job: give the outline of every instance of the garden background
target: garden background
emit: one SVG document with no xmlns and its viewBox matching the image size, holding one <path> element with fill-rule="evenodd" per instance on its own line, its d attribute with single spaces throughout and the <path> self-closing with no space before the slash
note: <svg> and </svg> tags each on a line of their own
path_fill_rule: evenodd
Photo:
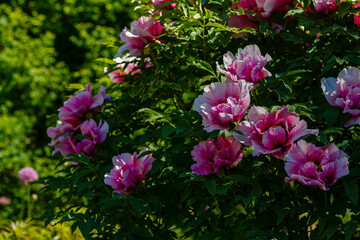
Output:
<svg viewBox="0 0 360 240">
<path fill-rule="evenodd" d="M 22 167 L 31 166 L 38 172 L 40 177 L 54 174 L 57 163 L 51 155 L 52 149 L 48 146 L 49 140 L 45 130 L 54 123 L 54 116 L 67 95 L 71 95 L 81 84 L 80 88 L 86 83 L 96 83 L 109 80 L 104 74 L 104 63 L 95 60 L 101 57 L 112 58 L 116 53 L 116 49 L 105 48 L 104 41 L 118 42 L 121 29 L 137 18 L 137 14 L 130 5 L 130 1 L 124 0 L 113 1 L 109 0 L 66 0 L 62 1 L 54 0 L 39 1 L 35 0 L 5 0 L 0 2 L 0 136 L 2 140 L 0 144 L 0 196 L 7 196 L 11 204 L 4 206 L 0 205 L 0 239 L 7 239 L 11 236 L 3 234 L 8 231 L 13 238 L 15 233 L 18 239 L 55 239 L 56 235 L 63 239 L 72 239 L 68 226 L 54 228 L 50 231 L 41 230 L 44 225 L 43 221 L 33 221 L 26 224 L 26 208 L 26 187 L 23 182 L 18 179 L 18 172 Z M 31 185 L 31 192 L 37 195 L 31 215 L 36 218 L 44 214 L 44 207 L 47 202 L 55 198 L 57 194 L 36 194 L 40 189 L 40 184 Z M 11 226 L 10 221 L 16 224 Z"/>
</svg>

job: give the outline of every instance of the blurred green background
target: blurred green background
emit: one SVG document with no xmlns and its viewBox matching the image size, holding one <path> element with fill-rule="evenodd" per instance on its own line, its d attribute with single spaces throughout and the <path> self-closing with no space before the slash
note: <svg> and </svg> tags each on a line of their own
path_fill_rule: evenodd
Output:
<svg viewBox="0 0 360 240">
<path fill-rule="evenodd" d="M 137 17 L 128 0 L 24 0 L 3 1 L 0 5 L 0 146 L 0 196 L 7 196 L 10 200 L 10 205 L 0 205 L 0 239 L 54 239 L 58 237 L 62 239 L 76 239 L 70 235 L 68 226 L 52 227 L 52 231 L 34 230 L 43 228 L 43 224 L 39 221 L 26 222 L 26 187 L 18 178 L 18 171 L 25 166 L 31 166 L 38 172 L 40 177 L 54 173 L 57 164 L 56 157 L 51 157 L 51 149 L 48 145 L 50 139 L 46 135 L 47 127 L 55 125 L 57 110 L 63 103 L 67 95 L 73 94 L 74 89 L 68 88 L 70 83 L 94 83 L 104 76 L 104 64 L 95 60 L 100 57 L 111 58 L 116 54 L 117 48 L 106 48 L 104 43 L 113 42 L 119 46 L 119 35 L 122 29 Z M 34 208 L 31 216 L 36 218 L 41 216 L 45 203 L 52 200 L 55 196 L 44 195 L 36 192 L 40 189 L 40 184 L 33 184 L 29 186 L 33 197 Z"/>
</svg>

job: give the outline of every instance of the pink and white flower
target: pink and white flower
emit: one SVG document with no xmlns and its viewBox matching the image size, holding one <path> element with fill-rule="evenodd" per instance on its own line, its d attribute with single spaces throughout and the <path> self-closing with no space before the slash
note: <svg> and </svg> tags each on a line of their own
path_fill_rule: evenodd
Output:
<svg viewBox="0 0 360 240">
<path fill-rule="evenodd" d="M 18 176 L 20 180 L 21 180 L 26 184 L 24 185 L 28 185 L 28 182 L 32 182 L 38 180 L 39 177 L 37 171 L 35 170 L 31 167 L 24 167 L 18 172 Z"/>
<path fill-rule="evenodd" d="M 241 160 L 243 155 L 243 150 L 241 149 L 241 145 L 233 136 L 227 137 L 222 135 L 215 140 L 209 139 L 205 141 L 201 141 L 198 145 L 195 146 L 191 153 L 193 160 L 198 163 L 191 165 L 192 172 L 198 175 L 207 175 L 211 173 L 216 173 L 220 171 L 223 167 L 233 168 Z"/>
<path fill-rule="evenodd" d="M 249 92 L 252 87 L 250 84 L 240 80 L 238 83 L 229 82 L 225 83 L 213 83 L 209 86 L 205 87 L 203 94 L 196 98 L 193 105 L 193 109 L 201 115 L 203 119 L 204 130 L 210 132 L 214 130 L 229 129 L 230 124 L 241 120 L 244 116 L 250 104 L 250 97 Z"/>
<path fill-rule="evenodd" d="M 282 159 L 293 144 L 293 142 L 301 138 L 304 138 L 312 134 L 318 134 L 318 130 L 307 129 L 307 124 L 304 120 L 300 120 L 298 114 L 293 111 L 288 111 L 286 106 L 272 113 L 267 112 L 263 107 L 254 106 L 249 111 L 248 117 L 249 121 L 242 121 L 234 128 L 244 134 L 242 135 L 235 133 L 234 135 L 237 140 L 246 145 L 253 147 L 253 156 L 257 156 L 260 154 L 271 154 L 277 158 Z"/>
<path fill-rule="evenodd" d="M 296 180 L 302 184 L 308 186 L 316 186 L 323 190 L 329 190 L 328 186 L 331 186 L 341 177 L 349 174 L 348 164 L 349 156 L 345 153 L 337 148 L 335 144 L 333 144 L 323 147 L 316 147 L 315 145 L 308 143 L 303 140 L 299 140 L 289 151 L 285 158 L 286 161 L 285 166 L 285 170 L 289 177 L 284 178 L 286 183 Z"/>
<path fill-rule="evenodd" d="M 330 13 L 336 10 L 337 7 L 336 0 L 313 0 L 313 4 L 317 12 Z M 343 1 L 341 0 L 340 4 Z"/>
<path fill-rule="evenodd" d="M 217 62 L 217 67 L 219 71 L 225 75 L 228 79 L 236 83 L 241 80 L 245 80 L 247 82 L 257 83 L 258 81 L 272 75 L 269 71 L 264 68 L 268 62 L 272 59 L 270 55 L 266 53 L 265 57 L 261 55 L 260 48 L 256 45 L 248 45 L 243 49 L 239 47 L 237 54 L 234 56 L 231 52 L 227 52 L 223 57 L 223 59 L 225 70 L 220 67 Z"/>
<path fill-rule="evenodd" d="M 154 159 L 151 153 L 139 158 L 135 151 L 132 156 L 130 153 L 124 153 L 120 155 L 114 156 L 112 160 L 114 167 L 110 173 L 105 174 L 104 183 L 109 185 L 116 190 L 113 191 L 120 194 L 127 193 L 132 193 L 135 187 L 143 181 L 146 177 L 146 173 L 151 170 Z M 145 147 L 138 155 L 148 150 Z"/>
<path fill-rule="evenodd" d="M 116 57 L 120 57 L 125 50 L 130 50 L 130 56 L 136 56 L 141 54 L 147 44 L 154 42 L 162 32 L 163 28 L 160 24 L 159 20 L 147 17 L 142 16 L 138 20 L 131 23 L 131 28 L 130 30 L 125 27 L 120 35 L 121 40 L 126 43 L 120 47 L 116 56 Z"/>
<path fill-rule="evenodd" d="M 343 69 L 338 75 L 337 79 L 332 77 L 326 78 L 321 79 L 322 89 L 327 100 L 332 106 L 338 106 L 344 109 L 343 112 L 348 113 L 354 116 L 345 124 L 345 128 L 355 124 L 360 124 L 360 69 L 354 67 L 350 67 L 347 69 Z"/>
<path fill-rule="evenodd" d="M 76 127 L 86 120 L 93 118 L 93 114 L 101 111 L 101 107 L 106 99 L 108 99 L 111 97 L 105 95 L 105 87 L 101 86 L 97 95 L 92 98 L 92 92 L 90 84 L 85 84 L 85 91 L 81 91 L 67 100 L 64 104 L 59 110 L 59 118 L 63 123 L 67 123 L 71 124 Z"/>
<path fill-rule="evenodd" d="M 135 63 L 136 57 L 132 57 L 131 58 L 129 54 L 126 54 L 123 58 L 118 57 L 112 60 L 119 64 L 117 66 L 119 69 L 113 71 L 108 74 L 108 75 L 113 82 L 118 83 L 122 82 L 124 80 L 125 76 L 130 74 L 132 75 L 137 73 L 141 73 L 141 69 L 134 69 L 138 66 L 137 65 L 136 61 Z M 104 70 L 106 73 L 108 70 L 106 67 Z"/>
<path fill-rule="evenodd" d="M 10 199 L 8 197 L 4 196 L 0 196 L 0 205 L 1 205 L 5 206 L 10 204 Z"/>
</svg>

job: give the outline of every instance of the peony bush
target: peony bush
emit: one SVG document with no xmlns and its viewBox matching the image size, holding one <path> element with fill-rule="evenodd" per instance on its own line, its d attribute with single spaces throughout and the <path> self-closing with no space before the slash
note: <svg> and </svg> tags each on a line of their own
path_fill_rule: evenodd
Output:
<svg viewBox="0 0 360 240">
<path fill-rule="evenodd" d="M 92 87 L 100 90 L 93 98 L 90 84 L 67 100 L 59 110 L 58 124 L 48 128 L 48 135 L 59 163 L 68 166 L 55 176 L 46 176 L 39 181 L 46 185 L 43 191 L 61 191 L 61 197 L 47 205 L 46 221 L 72 222 L 72 230 L 79 229 L 86 239 L 347 239 L 355 239 L 360 233 L 358 183 L 360 176 L 359 92 L 360 70 L 360 30 L 357 24 L 358 4 L 350 1 L 272 1 L 242 0 L 234 2 L 226 0 L 198 1 L 136 1 L 134 7 L 143 15 L 120 33 L 121 44 L 113 49 L 118 59 L 106 61 L 104 78 Z M 64 200 L 72 200 L 70 205 L 64 208 Z"/>
</svg>

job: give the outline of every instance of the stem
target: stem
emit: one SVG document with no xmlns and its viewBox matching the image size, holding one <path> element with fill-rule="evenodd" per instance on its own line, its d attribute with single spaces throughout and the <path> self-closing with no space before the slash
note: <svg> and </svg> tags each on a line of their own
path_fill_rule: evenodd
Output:
<svg viewBox="0 0 360 240">
<path fill-rule="evenodd" d="M 31 216 L 31 195 L 30 186 L 27 186 L 27 218 L 29 218 L 30 220 Z"/>
<path fill-rule="evenodd" d="M 101 184 L 102 182 L 102 184 L 107 192 L 110 194 L 112 192 L 109 191 L 104 183 L 100 178 L 97 173 L 93 168 L 94 167 L 90 166 L 88 167 L 92 170 L 99 181 Z"/>
</svg>

